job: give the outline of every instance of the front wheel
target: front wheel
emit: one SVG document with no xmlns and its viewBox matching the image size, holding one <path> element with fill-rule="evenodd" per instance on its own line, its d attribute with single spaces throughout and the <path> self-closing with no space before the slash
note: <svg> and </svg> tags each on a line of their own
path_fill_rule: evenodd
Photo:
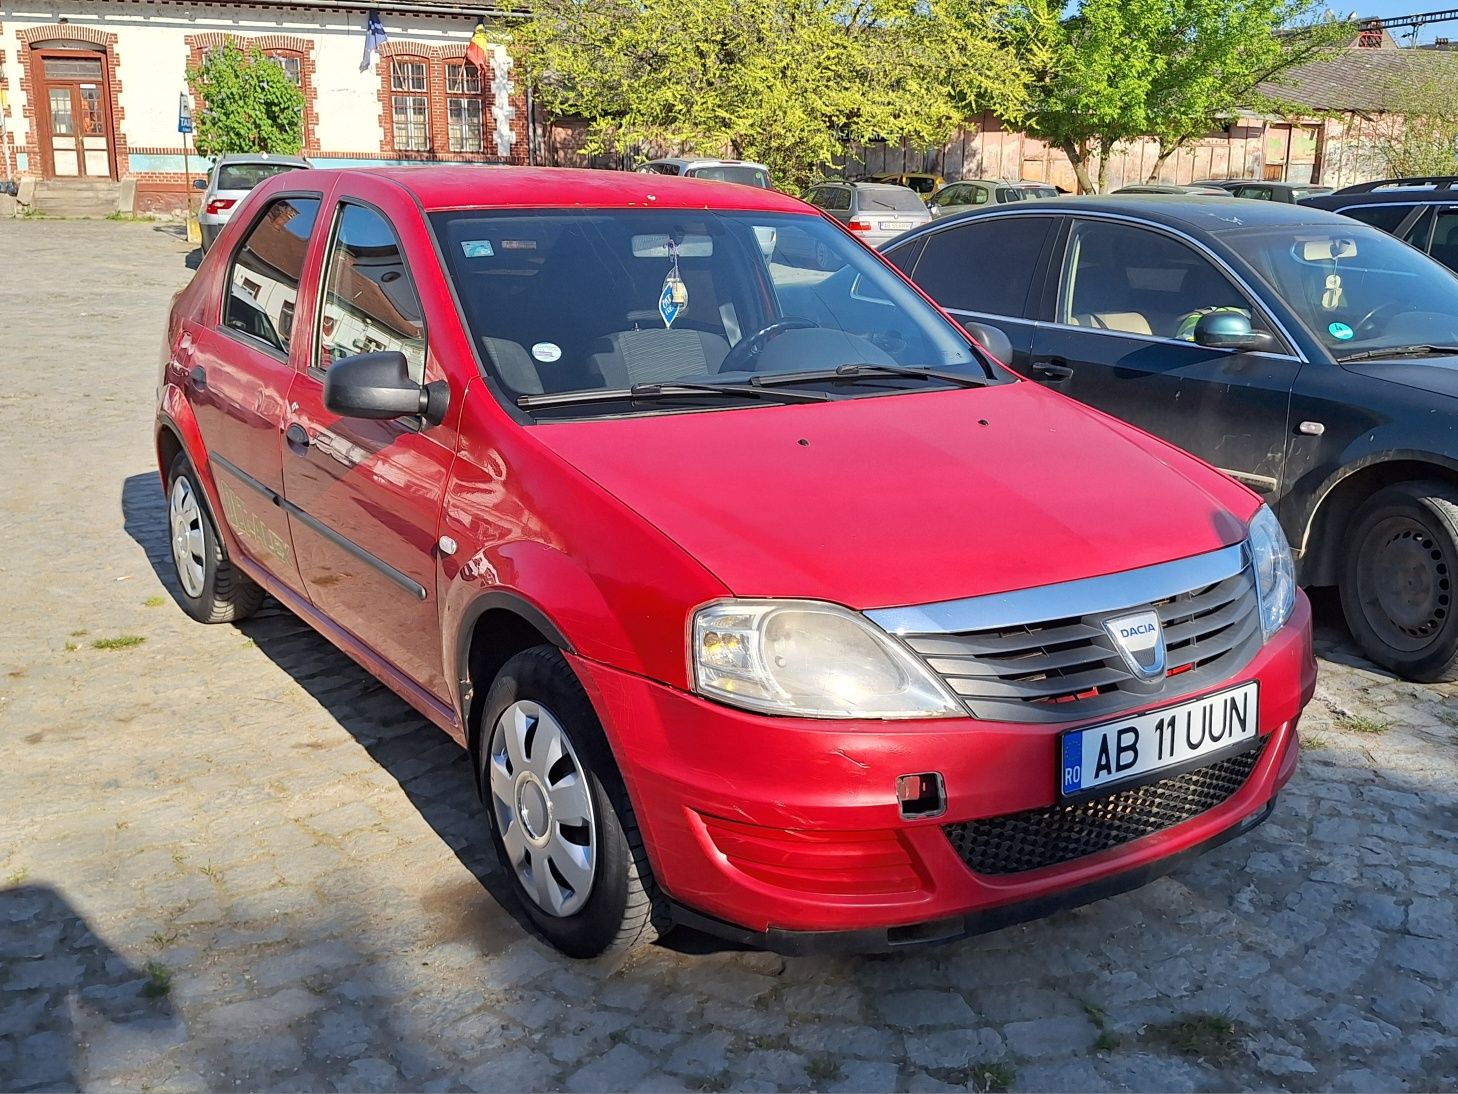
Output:
<svg viewBox="0 0 1458 1094">
<path fill-rule="evenodd" d="M 653 877 L 631 805 L 599 721 L 577 677 L 556 647 L 538 646 L 516 655 L 500 670 L 483 707 L 476 771 L 496 850 L 530 919 L 547 940 L 569 956 L 586 958 L 651 942 L 666 923 L 666 908 Z"/>
<path fill-rule="evenodd" d="M 1455 603 L 1455 584 L 1458 580 L 1458 491 L 1443 482 L 1399 483 L 1376 492 L 1358 511 L 1352 527 L 1351 547 L 1343 562 L 1340 597 L 1347 622 L 1364 653 L 1373 661 L 1410 680 L 1429 682 L 1458 679 L 1458 607 Z"/>
<path fill-rule="evenodd" d="M 240 571 L 224 556 L 217 530 L 212 521 L 194 471 L 186 456 L 179 454 L 173 462 L 168 474 L 168 518 L 171 553 L 179 591 L 178 602 L 191 617 L 205 623 L 237 622 L 253 614 L 262 603 L 264 592 L 260 586 Z"/>
</svg>

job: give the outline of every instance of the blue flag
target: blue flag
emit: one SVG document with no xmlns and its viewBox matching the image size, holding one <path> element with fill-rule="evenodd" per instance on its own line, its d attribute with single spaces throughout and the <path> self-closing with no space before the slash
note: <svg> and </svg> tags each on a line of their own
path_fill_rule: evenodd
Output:
<svg viewBox="0 0 1458 1094">
<path fill-rule="evenodd" d="M 388 39 L 379 12 L 375 10 L 369 10 L 366 21 L 366 37 L 362 62 L 360 68 L 361 72 L 369 70 L 373 62 L 373 56 Z"/>
</svg>

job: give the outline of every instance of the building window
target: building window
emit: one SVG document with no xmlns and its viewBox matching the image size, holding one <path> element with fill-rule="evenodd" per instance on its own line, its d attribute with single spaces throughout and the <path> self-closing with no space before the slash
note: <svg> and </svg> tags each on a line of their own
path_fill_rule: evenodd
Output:
<svg viewBox="0 0 1458 1094">
<path fill-rule="evenodd" d="M 424 152 L 430 149 L 428 117 L 429 109 L 428 86 L 428 64 L 424 61 L 409 61 L 393 60 L 390 65 L 394 149 L 398 151 Z"/>
<path fill-rule="evenodd" d="M 301 59 L 297 54 L 287 53 L 270 53 L 266 56 L 280 66 L 289 80 L 302 89 L 303 85 Z"/>
<path fill-rule="evenodd" d="M 484 148 L 484 133 L 481 73 L 473 64 L 449 63 L 445 67 L 446 80 L 449 151 L 454 152 L 481 152 Z"/>
</svg>

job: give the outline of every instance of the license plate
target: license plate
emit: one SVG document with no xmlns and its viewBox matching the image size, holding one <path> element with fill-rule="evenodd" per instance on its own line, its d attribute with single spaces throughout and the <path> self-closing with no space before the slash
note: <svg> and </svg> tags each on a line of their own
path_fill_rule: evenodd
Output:
<svg viewBox="0 0 1458 1094">
<path fill-rule="evenodd" d="M 1080 796 L 1158 772 L 1165 775 L 1205 765 L 1217 754 L 1236 751 L 1258 737 L 1258 685 L 1254 681 L 1168 708 L 1062 734 L 1060 782 L 1062 797 Z"/>
<path fill-rule="evenodd" d="M 882 230 L 900 231 L 907 230 L 914 226 L 912 221 L 882 221 Z"/>
</svg>

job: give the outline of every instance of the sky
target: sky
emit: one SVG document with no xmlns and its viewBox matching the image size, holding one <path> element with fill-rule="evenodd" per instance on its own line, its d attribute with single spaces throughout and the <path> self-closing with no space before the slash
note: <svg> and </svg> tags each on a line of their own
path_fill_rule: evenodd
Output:
<svg viewBox="0 0 1458 1094">
<path fill-rule="evenodd" d="M 1343 0 L 1339 2 L 1327 2 L 1332 11 L 1341 16 L 1352 14 L 1361 17 L 1393 18 L 1399 16 L 1454 9 L 1458 9 L 1458 0 Z M 1450 21 L 1431 24 L 1419 28 L 1419 42 L 1432 42 L 1434 38 L 1440 36 L 1458 39 L 1458 18 Z M 1407 27 L 1392 31 L 1400 44 L 1406 45 L 1409 41 Z"/>
</svg>

